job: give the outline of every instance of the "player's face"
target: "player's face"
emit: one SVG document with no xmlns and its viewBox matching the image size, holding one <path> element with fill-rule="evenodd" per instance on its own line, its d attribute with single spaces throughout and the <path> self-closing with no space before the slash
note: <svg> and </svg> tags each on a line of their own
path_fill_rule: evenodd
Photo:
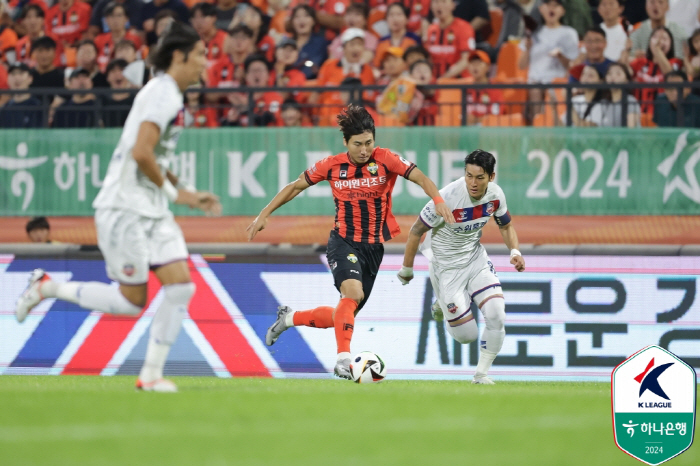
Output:
<svg viewBox="0 0 700 466">
<path fill-rule="evenodd" d="M 467 164 L 465 178 L 470 197 L 476 199 L 480 199 L 485 193 L 489 182 L 493 180 L 495 176 L 495 174 L 488 175 L 481 166 L 471 164 Z"/>
<path fill-rule="evenodd" d="M 349 159 L 356 164 L 363 164 L 368 162 L 372 154 L 374 147 L 374 138 L 371 132 L 368 131 L 361 134 L 352 136 L 348 141 L 344 141 L 344 145 L 348 148 Z"/>
<path fill-rule="evenodd" d="M 49 237 L 49 230 L 44 228 L 36 229 L 29 231 L 28 236 L 31 242 L 38 243 L 44 243 L 48 241 Z"/>
<path fill-rule="evenodd" d="M 188 83 L 193 84 L 198 83 L 201 75 L 206 67 L 207 61 L 205 51 L 206 53 L 204 42 L 199 39 L 191 52 L 187 55 L 187 59 L 184 64 L 187 71 Z"/>
</svg>

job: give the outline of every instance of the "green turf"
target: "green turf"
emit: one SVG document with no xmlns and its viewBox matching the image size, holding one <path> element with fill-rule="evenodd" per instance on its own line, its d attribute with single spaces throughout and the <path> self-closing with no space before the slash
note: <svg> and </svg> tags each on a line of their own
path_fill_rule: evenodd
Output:
<svg viewBox="0 0 700 466">
<path fill-rule="evenodd" d="M 544 383 L 502 382 L 495 386 L 475 386 L 465 382 L 411 381 L 391 380 L 368 386 L 337 380 L 307 380 L 174 378 L 181 390 L 176 394 L 137 393 L 133 390 L 134 377 L 60 377 L 0 376 L 0 465 L 203 465 L 494 465 L 633 465 L 642 464 L 622 453 L 614 443 L 611 428 L 610 385 L 602 383 Z M 668 463 L 672 465 L 700 465 L 697 445 Z"/>
</svg>

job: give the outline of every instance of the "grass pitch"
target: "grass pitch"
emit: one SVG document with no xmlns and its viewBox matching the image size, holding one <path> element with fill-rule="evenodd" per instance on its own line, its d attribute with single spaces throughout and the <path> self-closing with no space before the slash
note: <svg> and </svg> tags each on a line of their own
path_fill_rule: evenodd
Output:
<svg viewBox="0 0 700 466">
<path fill-rule="evenodd" d="M 375 385 L 359 385 L 339 380 L 308 380 L 177 378 L 180 394 L 135 393 L 133 377 L 19 376 L 0 376 L 0 465 L 281 465 L 540 465 L 641 465 L 616 447 L 612 433 L 609 383 L 543 383 L 501 382 L 495 386 L 476 386 L 466 382 L 389 380 Z M 668 463 L 672 465 L 700 465 L 697 445 Z"/>
</svg>

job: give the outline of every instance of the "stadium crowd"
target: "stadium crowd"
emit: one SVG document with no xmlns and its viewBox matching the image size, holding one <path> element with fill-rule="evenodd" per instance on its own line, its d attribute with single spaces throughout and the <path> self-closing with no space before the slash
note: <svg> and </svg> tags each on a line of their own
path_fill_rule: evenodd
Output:
<svg viewBox="0 0 700 466">
<path fill-rule="evenodd" d="M 454 124 L 454 106 L 462 106 L 462 90 L 425 87 L 434 84 L 465 85 L 467 125 L 565 125 L 566 95 L 564 88 L 547 88 L 552 83 L 609 84 L 608 88 L 574 90 L 571 120 L 575 126 L 677 126 L 680 111 L 684 126 L 700 127 L 700 88 L 658 89 L 658 82 L 680 83 L 700 80 L 700 0 L 360 0 L 214 0 L 198 3 L 194 0 L 0 0 L 0 88 L 14 91 L 0 94 L 0 127 L 122 127 L 137 91 L 151 76 L 147 55 L 172 20 L 191 24 L 206 44 L 208 65 L 199 85 L 206 93 L 194 88 L 186 94 L 187 114 L 193 126 L 331 126 L 339 109 L 351 102 L 364 104 L 385 126 Z M 288 88 L 341 87 L 364 89 L 360 91 L 308 91 Z M 626 90 L 619 86 L 633 82 L 649 84 L 645 89 Z M 488 84 L 512 84 L 513 88 L 488 88 Z M 245 89 L 275 87 L 272 91 L 249 92 Z M 536 88 L 517 88 L 524 83 L 543 84 Z"/>
</svg>

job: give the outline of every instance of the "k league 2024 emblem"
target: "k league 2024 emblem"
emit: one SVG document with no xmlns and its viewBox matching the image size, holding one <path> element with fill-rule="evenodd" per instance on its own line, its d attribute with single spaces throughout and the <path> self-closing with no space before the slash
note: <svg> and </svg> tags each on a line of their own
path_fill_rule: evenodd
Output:
<svg viewBox="0 0 700 466">
<path fill-rule="evenodd" d="M 613 427 L 615 442 L 620 449 L 631 456 L 649 465 L 657 465 L 669 460 L 687 450 L 693 442 L 696 405 L 696 374 L 693 368 L 675 355 L 667 350 L 658 346 L 648 346 L 629 357 L 612 371 L 612 395 Z"/>
</svg>

